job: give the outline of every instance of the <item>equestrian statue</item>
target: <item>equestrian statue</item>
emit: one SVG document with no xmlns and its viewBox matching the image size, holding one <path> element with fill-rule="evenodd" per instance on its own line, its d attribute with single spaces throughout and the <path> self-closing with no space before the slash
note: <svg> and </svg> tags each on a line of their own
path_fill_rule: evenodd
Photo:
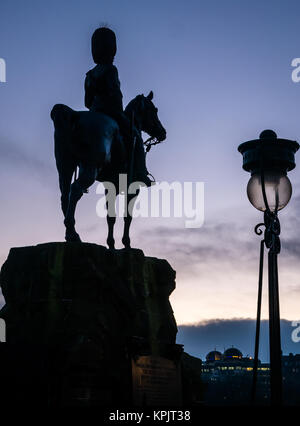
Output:
<svg viewBox="0 0 300 426">
<path fill-rule="evenodd" d="M 100 27 L 94 33 L 91 40 L 92 54 L 96 66 L 87 72 L 85 80 L 85 105 L 89 111 L 75 111 L 64 104 L 56 104 L 51 111 L 51 117 L 54 123 L 55 130 L 54 135 L 56 164 L 59 176 L 59 185 L 61 193 L 61 203 L 66 231 L 64 239 L 68 242 L 81 242 L 80 237 L 75 228 L 75 212 L 77 204 L 82 196 L 95 181 L 106 182 L 112 182 L 116 188 L 116 196 L 120 193 L 119 182 L 118 178 L 119 174 L 127 174 L 127 183 L 128 187 L 132 182 L 139 182 L 140 186 L 150 187 L 153 183 L 146 168 L 144 144 L 142 137 L 142 131 L 147 133 L 151 137 L 145 142 L 148 151 L 152 146 L 166 139 L 166 131 L 158 118 L 157 109 L 153 103 L 153 91 L 148 96 L 140 95 L 131 100 L 124 110 L 117 68 L 113 63 L 117 48 L 115 33 L 110 28 Z M 139 190 L 133 195 L 127 193 L 124 219 L 124 230 L 122 241 L 125 248 L 130 248 L 129 230 L 132 219 L 133 205 L 129 202 L 138 195 Z M 107 244 L 110 249 L 114 249 L 114 238 L 113 233 L 116 216 L 107 210 L 108 231 Z"/>
</svg>

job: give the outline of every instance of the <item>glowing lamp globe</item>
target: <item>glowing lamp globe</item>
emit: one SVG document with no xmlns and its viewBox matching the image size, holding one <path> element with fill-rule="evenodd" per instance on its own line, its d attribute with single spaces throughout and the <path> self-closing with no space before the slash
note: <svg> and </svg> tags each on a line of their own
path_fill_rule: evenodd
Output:
<svg viewBox="0 0 300 426">
<path fill-rule="evenodd" d="M 292 194 L 292 186 L 288 177 L 283 173 L 279 171 L 267 171 L 264 175 L 265 192 L 268 206 L 270 210 L 274 212 L 283 209 L 288 203 Z M 257 209 L 264 212 L 266 207 L 263 195 L 261 174 L 256 173 L 251 176 L 247 186 L 247 193 L 250 203 Z"/>
<path fill-rule="evenodd" d="M 243 168 L 252 174 L 247 186 L 247 193 L 250 203 L 257 209 L 264 212 L 268 209 L 274 213 L 284 208 L 288 203 L 292 194 L 292 184 L 287 176 L 287 172 L 295 168 L 295 153 L 299 148 L 299 144 L 295 141 L 284 139 L 279 139 L 274 131 L 270 130 L 265 130 L 260 135 L 259 139 L 246 142 L 242 144 L 238 147 L 239 152 L 243 155 Z"/>
</svg>

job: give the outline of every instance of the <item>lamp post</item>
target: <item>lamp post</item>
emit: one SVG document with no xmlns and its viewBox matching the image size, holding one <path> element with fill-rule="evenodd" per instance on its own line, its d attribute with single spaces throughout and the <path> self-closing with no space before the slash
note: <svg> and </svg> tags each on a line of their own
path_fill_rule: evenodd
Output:
<svg viewBox="0 0 300 426">
<path fill-rule="evenodd" d="M 281 341 L 280 336 L 280 322 L 277 257 L 280 251 L 280 223 L 278 217 L 278 211 L 284 208 L 290 200 L 292 192 L 292 187 L 286 173 L 295 168 L 295 154 L 299 147 L 298 142 L 285 139 L 279 139 L 273 130 L 265 130 L 260 135 L 259 139 L 242 143 L 237 149 L 243 156 L 243 169 L 252 174 L 247 187 L 247 193 L 250 203 L 256 208 L 264 213 L 264 222 L 257 225 L 254 232 L 258 235 L 262 235 L 261 227 L 265 226 L 264 237 L 261 243 L 259 276 L 256 331 L 255 344 L 255 350 L 253 370 L 252 399 L 254 403 L 256 389 L 259 343 L 263 266 L 264 244 L 268 250 L 268 282 L 269 304 L 269 331 L 270 367 L 271 405 L 281 405 L 282 401 Z"/>
</svg>

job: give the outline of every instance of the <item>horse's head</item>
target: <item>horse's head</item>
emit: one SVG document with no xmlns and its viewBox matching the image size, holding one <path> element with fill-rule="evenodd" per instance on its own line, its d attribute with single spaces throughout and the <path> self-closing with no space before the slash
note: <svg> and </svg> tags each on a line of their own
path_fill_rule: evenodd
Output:
<svg viewBox="0 0 300 426">
<path fill-rule="evenodd" d="M 155 106 L 152 101 L 153 97 L 153 93 L 151 90 L 148 96 L 138 95 L 134 100 L 130 102 L 126 108 L 125 112 L 129 115 L 134 111 L 136 124 L 138 124 L 141 130 L 145 132 L 150 136 L 159 140 L 162 141 L 166 139 L 166 131 L 160 121 L 158 117 L 158 110 Z"/>
</svg>

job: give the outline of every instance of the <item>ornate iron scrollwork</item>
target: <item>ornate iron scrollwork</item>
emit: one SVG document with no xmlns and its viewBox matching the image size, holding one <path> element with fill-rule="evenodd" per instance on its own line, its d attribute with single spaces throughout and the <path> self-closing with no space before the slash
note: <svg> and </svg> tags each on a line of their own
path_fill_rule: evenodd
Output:
<svg viewBox="0 0 300 426">
<path fill-rule="evenodd" d="M 273 212 L 268 209 L 264 213 L 264 223 L 260 223 L 256 225 L 254 230 L 257 235 L 262 235 L 263 232 L 261 228 L 263 226 L 265 226 L 264 237 L 264 241 L 267 248 L 273 253 L 280 254 L 281 245 L 279 236 L 281 228 L 280 227 L 280 223 L 276 212 Z"/>
</svg>

